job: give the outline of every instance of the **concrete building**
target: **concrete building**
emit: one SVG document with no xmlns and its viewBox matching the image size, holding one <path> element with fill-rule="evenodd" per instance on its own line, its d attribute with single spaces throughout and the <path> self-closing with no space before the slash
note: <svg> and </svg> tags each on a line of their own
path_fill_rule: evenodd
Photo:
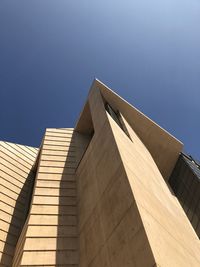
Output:
<svg viewBox="0 0 200 267">
<path fill-rule="evenodd" d="M 0 141 L 0 266 L 17 267 L 21 266 L 34 267 L 48 266 L 83 267 L 179 267 L 200 266 L 200 242 L 198 237 L 199 233 L 200 204 L 199 164 L 189 156 L 182 154 L 183 144 L 178 140 L 116 94 L 98 80 L 94 80 L 88 95 L 87 101 L 74 129 L 70 128 L 47 129 L 39 149 Z"/>
</svg>

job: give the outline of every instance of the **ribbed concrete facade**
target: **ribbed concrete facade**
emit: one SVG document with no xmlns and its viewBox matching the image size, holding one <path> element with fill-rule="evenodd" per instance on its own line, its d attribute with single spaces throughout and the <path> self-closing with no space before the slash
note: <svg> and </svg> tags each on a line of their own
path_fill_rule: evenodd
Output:
<svg viewBox="0 0 200 267">
<path fill-rule="evenodd" d="M 38 149 L 6 142 L 0 142 L 0 266 L 11 266 L 17 242 L 22 230 L 29 208 L 35 174 L 34 171 L 34 165 L 37 155 Z"/>
<path fill-rule="evenodd" d="M 39 150 L 33 148 L 2 142 L 1 163 L 1 170 L 4 178 L 1 183 L 4 187 L 0 192 L 6 196 L 2 199 L 0 218 L 2 222 L 1 245 L 2 256 L 0 262 L 0 266 L 18 267 L 25 266 L 107 267 L 177 267 L 200 266 L 200 242 L 185 213 L 169 186 L 168 181 L 182 149 L 182 143 L 168 133 L 97 80 L 94 80 L 87 101 L 74 129 L 70 128 L 47 129 Z M 16 200 L 19 196 L 24 198 L 24 204 L 19 208 Z M 5 158 L 13 167 L 8 166 L 10 172 L 6 168 Z M 15 154 L 16 146 L 21 155 Z M 24 197 L 24 185 L 28 192 Z M 14 228 L 16 221 L 19 228 Z M 12 191 L 16 191 L 15 199 Z M 16 179 L 17 184 L 11 180 Z M 11 198 L 8 203 L 7 196 Z"/>
<path fill-rule="evenodd" d="M 77 218 L 75 173 L 76 164 L 75 143 L 73 139 L 73 130 L 70 129 L 64 130 L 47 129 L 41 149 L 39 163 L 37 168 L 38 170 L 36 176 L 32 203 L 29 217 L 26 222 L 25 229 L 23 236 L 18 244 L 19 250 L 13 262 L 13 266 L 24 266 L 43 265 L 52 266 L 56 264 L 64 266 L 71 264 L 77 267 L 78 261 Z"/>
</svg>

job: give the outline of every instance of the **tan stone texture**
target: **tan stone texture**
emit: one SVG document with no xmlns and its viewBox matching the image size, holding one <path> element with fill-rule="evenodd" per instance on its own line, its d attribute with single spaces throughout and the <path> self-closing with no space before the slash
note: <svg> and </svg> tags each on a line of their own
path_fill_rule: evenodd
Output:
<svg viewBox="0 0 200 267">
<path fill-rule="evenodd" d="M 183 145 L 176 139 L 135 109 L 128 114 L 132 107 L 110 91 L 103 85 L 95 81 L 91 89 L 88 99 L 88 104 L 90 108 L 94 129 L 94 135 L 76 172 L 77 179 L 80 246 L 80 266 L 136 266 L 141 267 L 164 266 L 200 266 L 200 243 L 182 208 L 172 193 L 164 179 L 167 181 Z M 122 119 L 128 131 L 130 139 L 126 134 L 105 110 L 103 101 L 108 101 L 116 111 L 120 111 Z M 82 131 L 83 122 L 78 122 L 76 130 Z M 86 116 L 83 111 L 79 120 L 84 120 Z"/>
<path fill-rule="evenodd" d="M 164 130 L 143 114 L 125 101 L 99 81 L 95 80 L 92 85 L 88 98 L 79 118 L 75 128 L 47 128 L 39 152 L 35 148 L 4 142 L 0 142 L 0 249 L 0 266 L 15 267 L 43 267 L 47 266 L 88 267 L 200 267 L 200 242 L 177 199 L 172 193 L 167 181 L 179 155 L 182 149 L 182 143 Z M 119 126 L 105 108 L 107 101 L 118 115 L 123 126 Z"/>
<path fill-rule="evenodd" d="M 15 250 L 16 245 L 20 235 L 26 218 L 26 214 L 29 208 L 28 203 L 32 193 L 31 190 L 34 178 L 34 165 L 38 151 L 38 149 L 6 142 L 1 141 L 0 144 L 0 266 L 11 266 Z"/>
</svg>

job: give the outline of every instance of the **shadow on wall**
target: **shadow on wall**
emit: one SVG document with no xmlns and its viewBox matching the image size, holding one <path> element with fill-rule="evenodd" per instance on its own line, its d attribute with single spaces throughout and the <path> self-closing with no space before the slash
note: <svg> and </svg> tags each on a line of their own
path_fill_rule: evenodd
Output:
<svg viewBox="0 0 200 267">
<path fill-rule="evenodd" d="M 75 173 L 77 161 L 76 158 L 76 146 L 75 139 L 76 137 L 73 131 L 71 139 L 67 148 L 66 149 L 67 154 L 65 164 L 63 170 L 62 176 L 60 181 L 59 194 L 58 220 L 57 231 L 57 236 L 56 259 L 56 266 L 62 265 L 65 266 L 71 264 L 75 266 L 78 265 L 78 251 L 77 228 L 77 210 L 76 188 Z"/>
<path fill-rule="evenodd" d="M 10 223 L 6 221 L 5 220 L 5 224 L 9 224 L 9 226 L 6 238 L 2 256 L 0 264 L 2 266 L 12 266 L 12 263 L 15 251 L 16 246 L 22 230 L 27 217 L 30 206 L 30 202 L 32 195 L 34 181 L 35 173 L 31 170 L 28 175 L 18 196 L 14 207 L 7 203 L 4 204 L 10 207 L 10 210 L 14 209 L 12 214 L 11 217 L 12 217 Z M 10 196 L 6 195 L 2 192 L 8 199 L 16 200 Z M 9 217 L 9 215 L 11 214 L 7 213 Z"/>
<path fill-rule="evenodd" d="M 66 150 L 68 150 L 60 182 L 59 197 L 58 221 L 57 232 L 56 264 L 56 266 L 63 265 L 65 266 L 68 265 L 78 266 L 79 262 L 79 257 L 78 244 L 79 242 L 78 237 L 77 220 L 78 222 L 77 213 L 77 193 L 76 180 L 75 175 L 77 167 L 85 152 L 88 146 L 93 135 L 93 132 L 85 134 L 83 134 L 73 131 L 71 139 Z"/>
</svg>

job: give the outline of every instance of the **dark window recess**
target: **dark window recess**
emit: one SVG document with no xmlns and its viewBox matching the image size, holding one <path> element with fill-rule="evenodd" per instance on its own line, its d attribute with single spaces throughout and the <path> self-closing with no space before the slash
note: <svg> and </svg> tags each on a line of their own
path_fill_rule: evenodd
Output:
<svg viewBox="0 0 200 267">
<path fill-rule="evenodd" d="M 115 112 L 111 106 L 107 103 L 105 105 L 106 112 L 107 111 L 114 120 L 125 133 L 129 138 L 132 142 L 132 140 L 126 127 L 124 123 L 123 119 L 120 114 L 119 111 Z"/>
<path fill-rule="evenodd" d="M 195 161 L 192 157 L 185 154 L 181 153 L 173 171 L 169 180 L 169 183 L 180 203 L 198 236 L 200 239 L 200 167 L 199 162 Z"/>
</svg>

